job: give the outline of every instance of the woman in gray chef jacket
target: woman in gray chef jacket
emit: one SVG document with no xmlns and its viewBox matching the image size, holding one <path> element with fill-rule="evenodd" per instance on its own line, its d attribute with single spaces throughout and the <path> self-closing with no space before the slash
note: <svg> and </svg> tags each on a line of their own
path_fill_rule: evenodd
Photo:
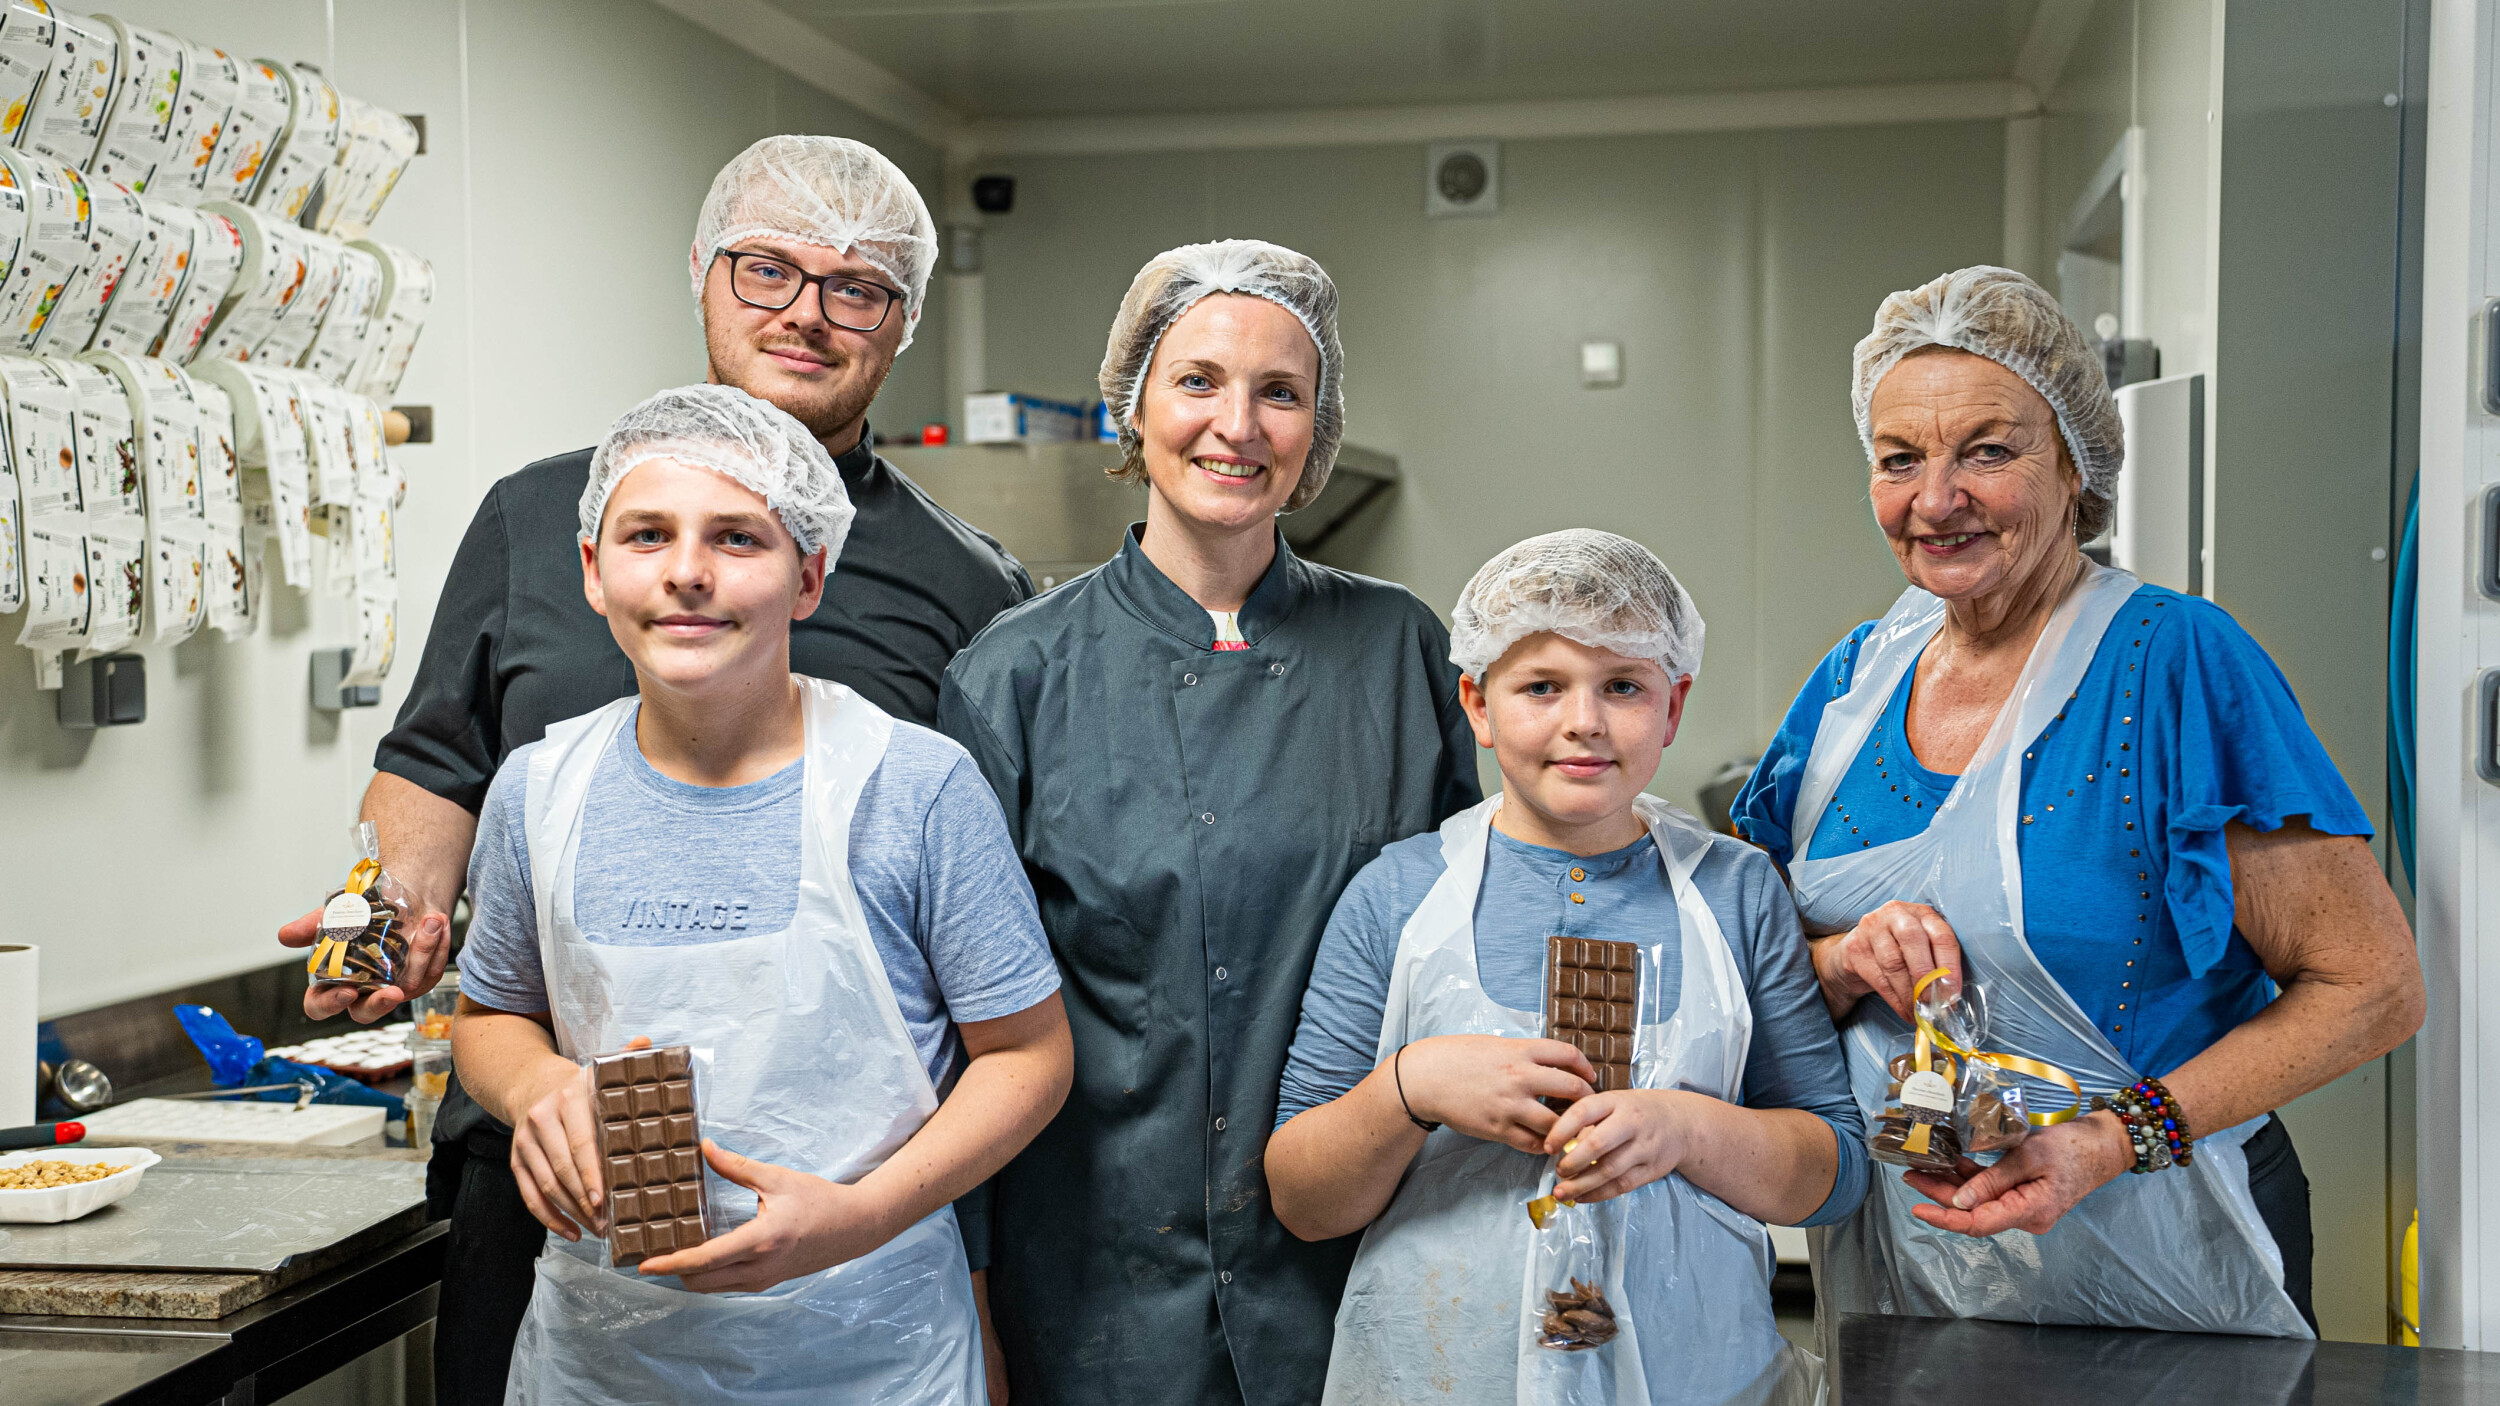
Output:
<svg viewBox="0 0 2500 1406">
<path fill-rule="evenodd" d="M 1343 432 L 1336 292 L 1324 269 L 1304 255 L 1253 240 L 1168 250 L 1141 269 L 1122 303 L 1099 378 L 1104 398 L 1121 413 L 1122 479 L 1147 483 L 1147 514 L 1112 562 L 998 618 L 948 667 L 939 726 L 971 750 L 1000 796 L 1062 968 L 1076 1040 L 1077 1086 L 1062 1113 L 996 1181 L 991 1295 L 1016 1400 L 1298 1404 L 1318 1397 L 1354 1238 L 1307 1245 L 1286 1232 L 1271 1212 L 1261 1165 L 1283 1063 L 1322 928 L 1345 882 L 1389 841 L 1429 829 L 1481 799 L 1445 627 L 1410 591 L 1297 559 L 1273 520 L 1319 495 Z"/>
</svg>

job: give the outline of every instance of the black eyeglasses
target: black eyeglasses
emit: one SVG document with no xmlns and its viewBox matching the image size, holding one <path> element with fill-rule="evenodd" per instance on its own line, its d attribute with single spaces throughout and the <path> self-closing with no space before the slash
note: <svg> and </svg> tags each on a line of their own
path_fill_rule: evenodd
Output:
<svg viewBox="0 0 2500 1406">
<path fill-rule="evenodd" d="M 808 275 L 783 258 L 765 253 L 723 250 L 716 256 L 730 261 L 730 290 L 744 304 L 776 312 L 791 307 L 809 285 L 816 285 L 824 318 L 837 327 L 860 332 L 878 331 L 894 305 L 906 296 L 898 290 L 848 274 Z"/>
</svg>

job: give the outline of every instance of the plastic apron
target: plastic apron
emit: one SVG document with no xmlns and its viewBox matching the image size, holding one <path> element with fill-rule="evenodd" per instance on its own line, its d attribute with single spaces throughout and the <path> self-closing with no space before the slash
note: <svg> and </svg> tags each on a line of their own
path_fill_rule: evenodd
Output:
<svg viewBox="0 0 2500 1406">
<path fill-rule="evenodd" d="M 1788 1346 L 1776 1330 L 1769 1293 L 1773 1259 L 1765 1227 L 1675 1174 L 1588 1209 L 1606 1218 L 1615 1248 L 1605 1289 L 1622 1329 L 1605 1348 L 1567 1353 L 1533 1345 L 1543 1307 L 1525 1206 L 1550 1176 L 1551 1160 L 1444 1128 L 1430 1134 L 1387 1209 L 1366 1231 L 1340 1306 L 1323 1401 L 1331 1403 L 1451 1402 L 1536 1406 L 1813 1400 L 1820 1362 Z M 1636 1087 L 1688 1089 L 1733 1102 L 1738 1097 L 1752 1029 L 1750 1002 L 1717 920 L 1689 879 L 1714 838 L 1689 816 L 1645 794 L 1636 802 L 1668 870 L 1680 916 L 1681 994 L 1673 1016 L 1640 1031 Z M 1535 1038 L 1543 1032 L 1539 1013 L 1506 1010 L 1482 994 L 1475 958 L 1474 918 L 1498 796 L 1447 820 L 1440 831 L 1447 868 L 1402 930 L 1385 1008 L 1379 1059 L 1412 1040 L 1459 1033 Z"/>
<path fill-rule="evenodd" d="M 2193 1166 L 2119 1177 L 2082 1199 L 2046 1236 L 2011 1230 L 1982 1240 L 1929 1227 L 1909 1213 L 1925 1199 L 1880 1164 L 1860 1212 L 1818 1237 L 1818 1300 L 1832 1310 L 2295 1337 L 2312 1335 L 2283 1289 L 2280 1254 L 2252 1202 L 2243 1146 L 2262 1118 L 2198 1138 Z M 1888 900 L 1928 903 L 1946 918 L 1987 1001 L 1990 1048 L 2045 1061 L 2072 1074 L 2088 1092 L 2121 1088 L 2140 1078 L 2040 964 L 2025 940 L 2018 828 L 2025 751 L 2076 692 L 2105 631 L 2140 583 L 2132 574 L 2094 566 L 2053 613 L 2001 713 L 1926 831 L 1915 837 L 1830 858 L 1791 860 L 1791 887 L 1811 930 L 1842 931 Z M 1943 601 L 1914 587 L 1903 595 L 1861 646 L 1850 691 L 1826 708 L 1808 759 L 1792 823 L 1794 855 L 1804 856 L 1840 782 L 1900 683 L 1944 620 Z M 1880 1001 L 1864 1000 L 1843 1034 L 1854 1092 L 1871 1120 L 1882 1110 L 1889 1055 L 1910 1029 Z M 2027 1088 L 2034 1109 L 2065 1108 L 2073 1096 L 2049 1085 Z"/>
<path fill-rule="evenodd" d="M 574 871 L 590 777 L 634 712 L 631 697 L 551 728 L 529 769 L 526 830 L 557 1048 L 574 1059 L 619 1048 L 634 1035 L 696 1047 L 698 1108 L 706 1134 L 728 1150 L 837 1181 L 855 1181 L 901 1147 L 938 1104 L 870 937 L 846 865 L 855 803 L 886 749 L 892 718 L 841 685 L 800 677 L 806 721 L 799 905 L 787 930 L 691 947 L 620 947 L 587 942 L 574 922 Z M 964 1250 L 950 1206 L 941 1208 L 872 1254 L 755 1294 L 695 1294 L 671 1279 L 606 1268 L 605 1241 L 548 1239 L 513 1356 L 508 1403 L 778 1402 L 921 1403 L 985 1401 L 984 1372 Z M 714 1234 L 753 1219 L 756 1195 L 707 1172 Z"/>
</svg>

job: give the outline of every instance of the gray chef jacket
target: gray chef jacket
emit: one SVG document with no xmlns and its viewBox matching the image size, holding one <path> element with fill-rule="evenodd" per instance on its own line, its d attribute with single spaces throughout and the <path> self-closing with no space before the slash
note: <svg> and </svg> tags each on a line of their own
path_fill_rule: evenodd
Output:
<svg viewBox="0 0 2500 1406">
<path fill-rule="evenodd" d="M 945 670 L 937 724 L 972 753 L 999 794 L 1060 965 L 1075 1045 L 1075 1088 L 1061 1113 L 996 1179 L 990 1293 L 1018 1401 L 1298 1405 L 1320 1397 L 1338 1300 L 1358 1239 L 1305 1244 L 1271 1213 L 1262 1162 L 1283 1066 L 1320 936 L 1342 888 L 1388 842 L 1426 830 L 1481 799 L 1445 627 L 1405 588 L 1299 560 L 1278 536 L 1275 560 L 1237 616 L 1247 649 L 1217 653 L 1211 616 L 1145 558 L 1135 526 L 1115 560 L 997 618 Z"/>
</svg>

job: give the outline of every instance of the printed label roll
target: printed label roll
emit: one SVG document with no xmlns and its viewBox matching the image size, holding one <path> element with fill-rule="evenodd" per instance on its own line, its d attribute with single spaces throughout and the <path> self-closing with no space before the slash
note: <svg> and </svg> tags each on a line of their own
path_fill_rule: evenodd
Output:
<svg viewBox="0 0 2500 1406">
<path fill-rule="evenodd" d="M 5 278 L 0 280 L 0 351 L 21 352 L 31 351 L 88 251 L 92 211 L 83 177 L 56 160 L 23 150 L 0 153 L 9 181 L 22 197 L 26 212 L 25 232 Z"/>
<path fill-rule="evenodd" d="M 145 356 L 164 335 L 183 284 L 200 220 L 192 211 L 167 201 L 142 196 L 140 203 L 144 224 L 140 240 L 115 288 L 90 346 L 94 350 Z"/>
<path fill-rule="evenodd" d="M 159 170 L 171 161 L 188 51 L 182 40 L 161 31 L 130 25 L 111 15 L 97 15 L 113 32 L 118 52 L 119 82 L 88 173 L 143 193 L 149 190 Z"/>
<path fill-rule="evenodd" d="M 37 93 L 52 69 L 56 24 L 46 0 L 11 0 L 0 8 L 0 143 L 16 144 Z"/>
<path fill-rule="evenodd" d="M 374 254 L 382 264 L 384 280 L 378 303 L 381 325 L 374 333 L 363 365 L 350 377 L 350 388 L 374 400 L 387 402 L 398 391 L 427 318 L 435 290 L 435 277 L 428 261 L 398 246 L 367 240 L 350 245 Z"/>
<path fill-rule="evenodd" d="M 66 355 L 87 349 L 150 227 L 139 196 L 117 182 L 91 177 L 82 182 L 89 201 L 88 239 L 84 257 L 59 294 L 57 303 L 36 337 L 35 349 Z"/>
<path fill-rule="evenodd" d="M 74 167 L 84 168 L 92 162 L 115 95 L 119 70 L 119 45 L 109 25 L 88 17 L 55 10 L 52 60 L 49 74 L 38 90 L 16 140 L 18 149 Z"/>
<path fill-rule="evenodd" d="M 189 264 L 172 316 L 154 353 L 168 360 L 187 365 L 195 361 L 220 308 L 237 281 L 244 255 L 240 230 L 223 215 L 203 210 L 197 213 Z"/>
<path fill-rule="evenodd" d="M 242 90 L 240 66 L 231 55 L 209 46 L 185 41 L 183 77 L 164 157 L 145 193 L 150 197 L 192 207 L 208 197 L 205 190 L 219 141 Z"/>
<path fill-rule="evenodd" d="M 301 63 L 276 67 L 288 90 L 289 117 L 269 160 L 269 170 L 249 203 L 279 220 L 294 221 L 302 214 L 318 183 L 336 161 L 343 132 L 342 108 L 337 90 L 319 72 Z"/>
<path fill-rule="evenodd" d="M 242 259 L 228 294 L 202 344 L 191 360 L 259 361 L 260 346 L 277 327 L 281 317 L 305 290 L 315 270 L 311 245 L 316 236 L 265 213 L 226 201 L 203 207 L 203 213 L 223 217 L 232 223 L 241 241 Z M 335 262 L 330 277 L 335 284 Z"/>
<path fill-rule="evenodd" d="M 200 187 L 200 200 L 247 202 L 267 172 L 271 150 L 287 127 L 291 109 L 288 83 L 277 65 L 261 60 L 237 60 L 235 67 L 237 88 Z"/>
<path fill-rule="evenodd" d="M 418 132 L 406 118 L 363 100 L 343 95 L 347 135 L 337 164 L 325 182 L 316 227 L 345 241 L 364 238 L 419 147 Z"/>
<path fill-rule="evenodd" d="M 316 339 L 341 280 L 345 248 L 333 238 L 308 230 L 295 230 L 292 236 L 303 258 L 305 271 L 301 287 L 280 309 L 270 330 L 250 356 L 253 361 L 288 367 L 299 365 Z"/>
</svg>

